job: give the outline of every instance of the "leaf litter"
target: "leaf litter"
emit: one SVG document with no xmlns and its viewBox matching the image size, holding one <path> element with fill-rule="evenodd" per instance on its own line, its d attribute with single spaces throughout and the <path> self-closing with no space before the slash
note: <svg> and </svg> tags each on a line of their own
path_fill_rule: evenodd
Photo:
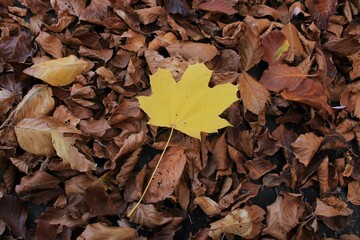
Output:
<svg viewBox="0 0 360 240">
<path fill-rule="evenodd" d="M 357 0 L 295 1 L 275 1 L 253 0 L 223 1 L 219 0 L 193 1 L 177 0 L 163 1 L 149 0 L 135 1 L 91 0 L 25 1 L 5 0 L 0 2 L 0 236 L 9 239 L 232 239 L 236 236 L 246 239 L 359 239 L 360 231 L 358 227 L 360 165 L 360 102 L 360 42 L 360 5 Z M 140 198 L 149 181 L 149 190 L 130 218 L 127 214 Z M 158 161 L 160 151 L 165 151 L 163 162 Z"/>
</svg>

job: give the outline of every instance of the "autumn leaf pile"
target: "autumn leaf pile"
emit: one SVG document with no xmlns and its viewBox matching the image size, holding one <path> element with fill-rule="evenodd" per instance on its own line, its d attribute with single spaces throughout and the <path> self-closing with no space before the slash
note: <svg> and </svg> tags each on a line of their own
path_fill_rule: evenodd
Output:
<svg viewBox="0 0 360 240">
<path fill-rule="evenodd" d="M 360 239 L 360 81 L 360 2 L 356 0 L 307 0 L 303 1 L 249 0 L 124 0 L 0 0 L 0 233 L 1 239 L 160 239 Z M 176 126 L 164 157 L 143 201 L 131 216 L 126 215 L 139 199 L 167 141 L 171 130 L 162 116 L 146 114 L 138 103 L 155 93 L 150 75 L 163 74 L 171 83 L 156 86 L 157 90 L 177 94 L 182 85 L 183 75 L 195 86 L 202 76 L 194 66 L 204 66 L 210 79 L 208 90 L 236 86 L 238 101 L 225 103 L 214 95 L 191 92 L 192 102 L 184 101 L 191 114 L 163 107 L 159 110 L 182 114 L 187 119 L 196 116 L 204 130 L 200 135 Z M 216 121 L 230 122 L 208 130 L 215 120 L 203 112 L 197 103 L 228 107 Z M 177 119 L 183 126 L 187 121 Z"/>
</svg>

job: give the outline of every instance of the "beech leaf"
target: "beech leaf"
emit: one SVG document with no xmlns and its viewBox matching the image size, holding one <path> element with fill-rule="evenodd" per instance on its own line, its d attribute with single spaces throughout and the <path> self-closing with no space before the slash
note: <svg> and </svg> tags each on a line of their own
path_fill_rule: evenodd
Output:
<svg viewBox="0 0 360 240">
<path fill-rule="evenodd" d="M 51 131 L 53 146 L 56 151 L 57 154 L 64 162 L 69 163 L 72 169 L 77 170 L 83 172 L 93 170 L 96 166 L 96 164 L 87 159 L 74 145 L 75 141 L 75 139 L 71 137 L 65 137 L 62 132 L 61 134 L 55 130 Z"/>
<path fill-rule="evenodd" d="M 108 226 L 103 223 L 93 223 L 95 224 L 90 224 L 86 226 L 86 228 L 82 233 L 77 239 L 78 240 L 95 240 L 99 239 L 118 240 L 125 240 L 136 239 L 136 230 L 132 228 L 126 227 L 116 227 Z"/>
<path fill-rule="evenodd" d="M 237 100 L 236 91 L 237 93 L 237 87 L 229 83 L 216 86 L 212 88 L 207 87 L 212 71 L 207 68 L 204 64 L 195 64 L 189 66 L 183 75 L 181 80 L 177 83 L 173 78 L 170 70 L 159 69 L 155 74 L 150 76 L 150 83 L 152 90 L 152 96 L 143 96 L 137 97 L 140 103 L 140 107 L 147 113 L 150 118 L 148 124 L 158 126 L 174 128 L 192 137 L 200 139 L 200 132 L 212 133 L 223 127 L 231 126 L 229 122 L 217 116 L 222 113 L 229 105 Z"/>
<path fill-rule="evenodd" d="M 48 61 L 33 65 L 29 68 L 25 69 L 24 72 L 29 75 L 40 79 L 49 84 L 55 86 L 65 86 L 73 82 L 76 76 L 80 74 L 86 69 L 91 68 L 93 64 L 80 59 L 73 55 L 69 55 L 71 56 L 66 57 Z"/>
</svg>

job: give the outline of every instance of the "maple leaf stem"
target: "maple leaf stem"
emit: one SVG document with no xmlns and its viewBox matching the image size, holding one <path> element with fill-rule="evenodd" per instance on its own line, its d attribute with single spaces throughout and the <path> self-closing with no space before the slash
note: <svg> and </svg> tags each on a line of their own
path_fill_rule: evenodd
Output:
<svg viewBox="0 0 360 240">
<path fill-rule="evenodd" d="M 171 130 L 170 134 L 163 150 L 158 161 L 146 186 L 139 200 L 136 204 L 127 215 L 127 217 L 130 217 L 142 201 L 153 179 L 162 160 L 168 146 L 172 137 L 174 131 L 174 127 L 172 127 Z"/>
</svg>

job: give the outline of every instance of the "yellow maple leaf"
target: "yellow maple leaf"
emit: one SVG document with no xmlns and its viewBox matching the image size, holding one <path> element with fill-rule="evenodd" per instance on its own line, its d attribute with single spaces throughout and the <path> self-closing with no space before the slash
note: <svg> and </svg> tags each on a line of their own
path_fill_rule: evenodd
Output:
<svg viewBox="0 0 360 240">
<path fill-rule="evenodd" d="M 84 70 L 92 68 L 93 63 L 87 62 L 73 55 L 69 55 L 71 56 L 65 57 L 43 62 L 32 66 L 24 70 L 24 74 L 25 73 L 29 75 L 40 79 L 51 85 L 56 86 L 65 86 L 73 82 L 76 76 L 82 73 Z"/>
<path fill-rule="evenodd" d="M 200 139 L 200 132 L 212 133 L 223 127 L 232 126 L 229 122 L 219 116 L 229 105 L 238 100 L 236 93 L 238 90 L 237 86 L 230 83 L 219 85 L 212 88 L 207 87 L 212 73 L 204 64 L 198 64 L 190 65 L 184 73 L 181 80 L 177 82 L 174 80 L 170 71 L 164 69 L 160 69 L 154 74 L 150 76 L 150 83 L 152 92 L 152 96 L 143 96 L 137 97 L 141 108 L 147 113 L 150 118 L 148 124 L 158 126 L 174 128 L 194 138 Z"/>
</svg>

